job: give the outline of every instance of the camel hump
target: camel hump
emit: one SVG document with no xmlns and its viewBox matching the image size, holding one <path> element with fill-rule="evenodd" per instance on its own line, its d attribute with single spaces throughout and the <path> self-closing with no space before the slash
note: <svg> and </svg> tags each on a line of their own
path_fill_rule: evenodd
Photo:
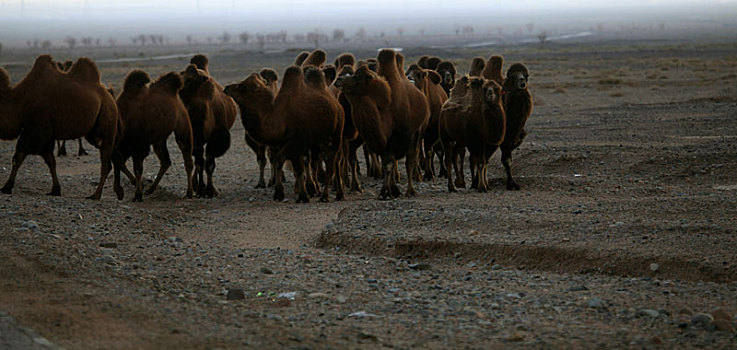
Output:
<svg viewBox="0 0 737 350">
<path fill-rule="evenodd" d="M 0 67 L 0 91 L 5 90 L 10 88 L 10 78 L 7 72 L 4 68 Z"/>
<path fill-rule="evenodd" d="M 151 81 L 149 76 L 146 72 L 137 69 L 130 72 L 127 76 L 124 82 L 124 88 L 123 86 L 124 91 L 129 93 L 138 91 Z"/>
<path fill-rule="evenodd" d="M 301 66 L 304 61 L 306 60 L 310 53 L 306 51 L 301 51 L 295 58 L 294 65 L 296 65 Z"/>
<path fill-rule="evenodd" d="M 303 79 L 303 71 L 301 67 L 292 65 L 285 70 L 284 76 L 281 88 L 282 90 L 287 89 L 296 89 L 300 86 Z"/>
<path fill-rule="evenodd" d="M 337 70 L 335 66 L 331 64 L 326 64 L 322 70 L 323 74 L 324 73 L 326 84 L 329 85 L 334 81 L 337 75 Z"/>
<path fill-rule="evenodd" d="M 492 55 L 489 60 L 493 67 L 497 68 L 501 68 L 501 67 L 503 63 L 503 57 L 500 55 Z"/>
<path fill-rule="evenodd" d="M 278 81 L 278 75 L 276 71 L 270 68 L 263 68 L 259 73 L 260 76 L 268 83 L 274 82 Z"/>
<path fill-rule="evenodd" d="M 321 70 L 315 67 L 309 66 L 304 69 L 305 80 L 308 86 L 315 88 L 323 88 L 327 86 L 325 75 Z"/>
<path fill-rule="evenodd" d="M 441 61 L 442 61 L 440 57 L 434 56 L 427 58 L 426 63 L 427 69 L 434 70 L 436 70 Z"/>
<path fill-rule="evenodd" d="M 321 49 L 313 50 L 301 65 L 303 67 L 310 65 L 317 66 L 315 67 L 321 68 L 326 61 L 327 57 L 327 53 Z"/>
<path fill-rule="evenodd" d="M 193 64 L 199 69 L 206 71 L 208 70 L 209 60 L 205 55 L 201 54 L 198 54 L 193 56 L 190 60 L 190 64 Z"/>
<path fill-rule="evenodd" d="M 426 72 L 428 77 L 432 83 L 437 85 L 441 83 L 442 79 L 440 75 L 435 71 L 429 70 L 427 71 Z"/>
<path fill-rule="evenodd" d="M 183 86 L 183 81 L 181 77 L 178 73 L 174 72 L 170 72 L 161 76 L 152 84 L 152 88 L 155 87 L 160 88 L 176 96 L 179 91 Z"/>
<path fill-rule="evenodd" d="M 382 49 L 379 53 L 377 57 L 377 60 L 380 66 L 387 66 L 392 64 L 396 65 L 396 57 L 395 59 L 396 54 L 394 50 L 390 49 Z"/>
<path fill-rule="evenodd" d="M 484 59 L 480 57 L 474 57 L 471 64 L 471 68 L 469 74 L 469 75 L 473 76 L 477 76 L 481 75 L 481 74 L 484 69 L 486 64 L 485 63 Z"/>
<path fill-rule="evenodd" d="M 335 66 L 338 71 L 342 66 L 346 65 L 353 66 L 355 65 L 356 59 L 354 55 L 350 53 L 341 53 L 336 59 L 334 63 Z"/>
<path fill-rule="evenodd" d="M 89 58 L 85 57 L 81 57 L 75 62 L 69 70 L 69 75 L 77 78 L 82 80 L 89 81 L 100 82 L 100 74 L 98 69 L 95 63 Z"/>
<path fill-rule="evenodd" d="M 518 72 L 522 72 L 525 76 L 529 75 L 527 67 L 523 64 L 518 62 L 509 67 L 507 74 L 508 75 L 511 73 Z"/>
</svg>

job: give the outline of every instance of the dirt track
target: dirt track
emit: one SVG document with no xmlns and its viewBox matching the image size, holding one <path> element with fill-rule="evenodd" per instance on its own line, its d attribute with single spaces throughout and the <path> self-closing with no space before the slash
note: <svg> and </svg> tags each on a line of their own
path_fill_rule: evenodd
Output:
<svg viewBox="0 0 737 350">
<path fill-rule="evenodd" d="M 443 178 L 418 185 L 419 198 L 376 201 L 379 182 L 362 176 L 365 194 L 349 194 L 345 202 L 297 204 L 271 201 L 271 189 L 254 189 L 258 177 L 254 154 L 244 145 L 242 125 L 232 128 L 234 145 L 217 164 L 215 184 L 222 195 L 214 199 L 184 200 L 183 167 L 175 146 L 171 145 L 173 164 L 158 190 L 142 203 L 130 203 L 133 187 L 126 185 L 126 201 L 115 201 L 109 182 L 100 202 L 81 199 L 92 192 L 99 168 L 98 154 L 57 158 L 63 197 L 44 197 L 51 185 L 47 169 L 40 157 L 29 157 L 20 172 L 13 196 L 0 195 L 0 308 L 65 348 L 445 348 L 504 348 L 512 345 L 532 348 L 651 347 L 676 348 L 734 348 L 737 305 L 737 123 L 737 46 L 718 42 L 704 45 L 669 43 L 563 45 L 510 47 L 493 51 L 505 55 L 506 65 L 521 59 L 531 68 L 531 89 L 537 103 L 528 125 L 529 136 L 514 156 L 514 170 L 522 191 L 506 192 L 497 153 L 492 160 L 490 193 L 480 194 L 467 190 L 448 195 Z M 236 81 L 248 72 L 233 68 L 243 55 L 223 53 L 212 55 L 213 70 L 221 82 Z M 690 321 L 696 313 L 726 310 L 729 321 L 704 325 Z M 0 178 L 7 179 L 14 142 L 0 143 Z M 490 51 L 456 52 L 459 65 Z M 177 60 L 149 68 L 152 72 L 181 69 Z M 227 290 L 243 289 L 244 300 L 226 300 Z M 158 166 L 152 155 L 144 166 L 151 179 Z M 105 77 L 118 76 L 121 69 L 101 65 Z M 291 53 L 273 59 L 280 71 Z M 25 72 L 19 68 L 12 75 L 15 82 Z M 254 66 L 269 64 L 262 56 Z"/>
</svg>

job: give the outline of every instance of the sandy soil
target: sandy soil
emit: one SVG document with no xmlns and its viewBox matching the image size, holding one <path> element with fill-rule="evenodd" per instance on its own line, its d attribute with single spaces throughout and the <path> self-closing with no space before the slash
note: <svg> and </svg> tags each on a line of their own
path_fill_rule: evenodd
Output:
<svg viewBox="0 0 737 350">
<path fill-rule="evenodd" d="M 98 153 L 87 143 L 90 155 L 57 158 L 63 197 L 45 197 L 52 183 L 41 157 L 29 157 L 21 168 L 13 195 L 0 195 L 0 308 L 50 340 L 68 349 L 183 348 L 508 348 L 737 348 L 737 231 L 737 44 L 716 40 L 712 42 L 596 42 L 450 50 L 405 48 L 408 62 L 427 52 L 455 60 L 463 73 L 474 55 L 504 54 L 507 64 L 519 60 L 527 63 L 536 106 L 528 125 L 529 136 L 514 156 L 514 171 L 522 190 L 506 192 L 498 153 L 492 159 L 491 192 L 482 194 L 467 189 L 448 195 L 444 179 L 417 184 L 418 198 L 377 201 L 378 181 L 361 176 L 366 192 L 349 194 L 344 202 L 298 204 L 271 200 L 271 189 L 255 189 L 258 174 L 254 154 L 245 144 L 239 123 L 231 130 L 234 142 L 228 153 L 217 162 L 215 184 L 222 195 L 213 199 L 184 199 L 183 165 L 176 146 L 170 144 L 173 164 L 157 191 L 142 203 L 131 203 L 133 187 L 126 184 L 126 200 L 116 201 L 109 181 L 99 202 L 82 199 L 93 191 L 99 169 Z M 234 82 L 262 66 L 283 70 L 295 52 L 261 54 L 236 51 L 212 51 L 212 71 L 222 83 Z M 100 64 L 105 82 L 120 86 L 126 71 L 139 66 L 154 75 L 183 68 L 187 59 Z M 1 142 L 0 147 L 0 178 L 8 177 L 14 142 Z M 145 174 L 151 180 L 159 166 L 152 155 L 145 164 Z M 28 65 L 7 66 L 15 82 L 27 71 Z M 359 58 L 376 55 L 373 49 L 355 50 Z M 331 59 L 343 50 L 330 50 Z"/>
</svg>

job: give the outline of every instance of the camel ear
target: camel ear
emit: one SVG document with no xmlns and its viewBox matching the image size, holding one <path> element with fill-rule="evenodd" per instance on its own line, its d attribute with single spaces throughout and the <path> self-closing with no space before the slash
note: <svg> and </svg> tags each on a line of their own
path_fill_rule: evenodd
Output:
<svg viewBox="0 0 737 350">
<path fill-rule="evenodd" d="M 431 82 L 437 85 L 441 83 L 442 79 L 442 77 L 435 71 L 425 71 L 424 73 L 428 76 Z"/>
</svg>

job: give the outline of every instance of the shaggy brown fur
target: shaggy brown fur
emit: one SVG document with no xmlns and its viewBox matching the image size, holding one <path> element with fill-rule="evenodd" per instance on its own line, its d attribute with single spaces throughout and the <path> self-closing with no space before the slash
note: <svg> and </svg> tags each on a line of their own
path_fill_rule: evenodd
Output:
<svg viewBox="0 0 737 350">
<path fill-rule="evenodd" d="M 440 141 L 443 147 L 446 166 L 448 173 L 448 180 L 451 181 L 452 177 L 452 170 L 455 169 L 456 174 L 455 187 L 465 188 L 465 183 L 463 167 L 463 157 L 465 153 L 465 147 L 454 140 L 450 140 L 450 134 L 462 134 L 461 130 L 450 131 L 449 129 L 459 127 L 453 121 L 463 119 L 465 115 L 480 113 L 481 100 L 482 96 L 481 89 L 483 83 L 482 79 L 463 76 L 456 83 L 448 99 L 442 108 L 439 123 L 439 127 Z M 473 90 L 470 83 L 474 79 Z"/>
<path fill-rule="evenodd" d="M 100 149 L 101 173 L 96 191 L 88 199 L 99 199 L 107 177 L 111 169 L 111 159 L 118 127 L 118 111 L 114 100 L 101 83 L 98 69 L 94 62 L 87 58 L 79 58 L 70 69 L 68 73 L 61 72 L 49 54 L 37 58 L 31 70 L 21 82 L 12 88 L 6 71 L 0 68 L 0 139 L 11 140 L 19 137 L 13 159 L 10 177 L 0 191 L 10 194 L 14 186 L 16 175 L 26 156 L 30 154 L 41 155 L 49 168 L 52 178 L 52 188 L 48 195 L 60 195 L 60 185 L 57 177 L 55 160 L 53 152 L 55 139 L 72 139 L 85 136 L 89 143 Z"/>
<path fill-rule="evenodd" d="M 326 174 L 321 201 L 328 201 L 330 182 L 335 178 L 337 187 L 336 200 L 343 199 L 343 189 L 339 177 L 334 177 L 337 155 L 340 149 L 343 126 L 343 111 L 337 100 L 320 80 L 321 70 L 308 69 L 307 79 L 299 66 L 291 66 L 285 72 L 281 88 L 276 95 L 267 87 L 263 78 L 253 73 L 240 83 L 230 85 L 225 89 L 226 93 L 234 98 L 245 113 L 244 126 L 251 136 L 258 141 L 272 147 L 274 154 L 274 164 L 277 171 L 274 200 L 284 199 L 284 188 L 282 180 L 282 166 L 285 159 L 291 160 L 297 182 L 298 202 L 308 202 L 305 174 L 304 159 L 308 157 L 311 151 L 319 150 L 326 162 Z"/>
<path fill-rule="evenodd" d="M 344 64 L 341 69 L 336 79 L 330 87 L 331 92 L 334 94 L 343 108 L 345 117 L 343 133 L 343 139 L 340 174 L 346 182 L 349 170 L 351 172 L 350 191 L 362 192 L 363 190 L 358 179 L 359 165 L 357 155 L 357 149 L 364 143 L 357 130 L 353 121 L 351 107 L 350 103 L 345 95 L 340 92 L 339 85 L 342 78 L 353 75 L 355 71 L 353 66 L 348 64 Z"/>
<path fill-rule="evenodd" d="M 126 78 L 123 91 L 117 100 L 121 120 L 124 127 L 122 139 L 118 140 L 114 157 L 115 171 L 114 189 L 120 200 L 124 195 L 120 182 L 120 173 L 129 157 L 133 157 L 136 189 L 134 201 L 142 201 L 143 189 L 142 181 L 143 161 L 149 153 L 152 145 L 160 164 L 159 172 L 145 194 L 152 194 L 171 163 L 166 143 L 168 137 L 173 132 L 183 157 L 187 182 L 187 199 L 193 196 L 192 177 L 193 163 L 192 159 L 193 139 L 191 124 L 185 107 L 178 95 L 183 83 L 181 76 L 174 72 L 163 75 L 155 82 L 151 84 L 148 74 L 140 70 L 133 70 Z"/>
<path fill-rule="evenodd" d="M 56 140 L 57 150 L 57 156 L 67 156 L 66 144 L 66 140 Z M 73 64 L 72 60 L 67 60 L 64 62 L 58 62 L 58 66 L 61 71 L 65 72 L 69 70 Z M 87 153 L 83 146 L 82 138 L 78 138 L 78 156 L 87 155 Z"/>
<path fill-rule="evenodd" d="M 452 62 L 448 61 L 442 61 L 438 66 L 437 70 L 436 70 L 442 79 L 441 85 L 445 91 L 448 96 L 455 83 L 456 71 L 455 67 Z"/>
<path fill-rule="evenodd" d="M 393 50 L 385 49 L 378 54 L 379 70 L 378 76 L 364 66 L 359 67 L 355 75 L 343 79 L 341 88 L 348 98 L 352 106 L 354 121 L 362 137 L 370 149 L 381 155 L 384 172 L 384 182 L 378 198 L 392 198 L 401 195 L 395 180 L 398 170 L 397 160 L 406 156 L 406 167 L 408 176 L 407 196 L 417 195 L 412 180 L 416 160 L 420 129 L 426 124 L 429 117 L 429 107 L 423 94 L 409 82 L 397 68 L 396 54 Z M 391 170 L 387 170 L 386 166 L 391 166 Z"/>
<path fill-rule="evenodd" d="M 349 66 L 353 68 L 356 64 L 356 59 L 354 55 L 350 53 L 342 53 L 335 59 L 334 66 L 336 67 L 336 71 L 341 71 L 344 66 Z"/>
<path fill-rule="evenodd" d="M 256 155 L 259 168 L 259 179 L 256 188 L 265 188 L 267 185 L 265 179 L 265 168 L 267 160 L 267 153 L 271 153 L 267 146 L 258 142 L 245 131 L 245 140 L 248 146 L 253 150 Z M 264 68 L 259 73 L 266 83 L 267 86 L 275 95 L 278 90 L 278 76 L 277 72 L 270 68 Z M 271 176 L 268 185 L 269 187 L 274 185 L 275 181 L 275 170 L 272 162 L 271 171 Z M 241 109 L 241 121 L 245 126 L 243 113 L 247 113 Z"/>
<path fill-rule="evenodd" d="M 472 60 L 471 66 L 468 75 L 472 77 L 478 76 L 482 76 L 481 75 L 486 65 L 484 59 L 480 57 L 474 57 Z"/>
<path fill-rule="evenodd" d="M 194 64 L 197 68 L 202 70 L 206 72 L 209 76 L 209 70 L 208 66 L 209 64 L 209 60 L 206 56 L 201 54 L 198 54 L 193 56 L 190 60 L 190 64 Z"/>
<path fill-rule="evenodd" d="M 335 66 L 331 64 L 326 64 L 322 69 L 324 76 L 325 74 L 325 79 L 328 86 L 331 86 L 335 79 L 337 75 L 337 71 Z"/>
<path fill-rule="evenodd" d="M 198 197 L 206 197 L 210 198 L 218 194 L 212 182 L 212 177 L 215 167 L 215 158 L 222 156 L 229 149 L 231 141 L 229 130 L 234 123 L 237 112 L 236 104 L 231 98 L 222 92 L 222 86 L 215 81 L 204 69 L 200 69 L 194 64 L 190 64 L 182 74 L 184 85 L 179 94 L 187 110 L 192 126 L 194 141 L 195 174 L 193 180 L 193 185 Z M 207 175 L 207 184 L 205 185 L 203 170 Z"/>
<path fill-rule="evenodd" d="M 442 78 L 437 72 L 420 68 L 417 64 L 412 64 L 407 72 L 407 76 L 411 78 L 414 82 L 415 86 L 423 92 L 428 102 L 430 110 L 430 116 L 427 126 L 423 132 L 423 142 L 425 159 L 424 166 L 424 180 L 432 180 L 434 177 L 433 161 L 435 144 L 439 141 L 438 128 L 438 121 L 442 107 L 448 96 L 440 85 Z"/>
<path fill-rule="evenodd" d="M 419 57 L 417 63 L 418 66 L 424 69 L 427 69 L 427 61 L 429 57 L 428 55 L 423 55 Z"/>
<path fill-rule="evenodd" d="M 504 96 L 504 106 L 507 118 L 506 136 L 500 147 L 502 152 L 501 160 L 505 168 L 507 179 L 507 184 L 506 186 L 508 190 L 519 190 L 519 185 L 513 180 L 511 172 L 511 157 L 512 151 L 518 147 L 523 141 L 526 135 L 524 127 L 527 120 L 532 112 L 533 106 L 533 102 L 531 94 L 528 90 L 528 78 L 529 74 L 526 66 L 520 63 L 515 63 L 508 69 L 503 86 Z"/>
<path fill-rule="evenodd" d="M 327 54 L 324 50 L 316 49 L 311 52 L 300 66 L 303 68 L 311 65 L 320 68 L 322 68 L 325 63 L 327 58 Z"/>
<path fill-rule="evenodd" d="M 430 56 L 426 61 L 426 65 L 425 69 L 434 70 L 435 70 L 439 67 L 438 66 L 442 60 L 440 57 L 434 56 Z"/>
<path fill-rule="evenodd" d="M 489 59 L 484 68 L 481 74 L 482 77 L 488 80 L 492 80 L 496 82 L 501 86 L 504 82 L 504 78 L 502 74 L 503 56 L 493 55 Z"/>
</svg>

